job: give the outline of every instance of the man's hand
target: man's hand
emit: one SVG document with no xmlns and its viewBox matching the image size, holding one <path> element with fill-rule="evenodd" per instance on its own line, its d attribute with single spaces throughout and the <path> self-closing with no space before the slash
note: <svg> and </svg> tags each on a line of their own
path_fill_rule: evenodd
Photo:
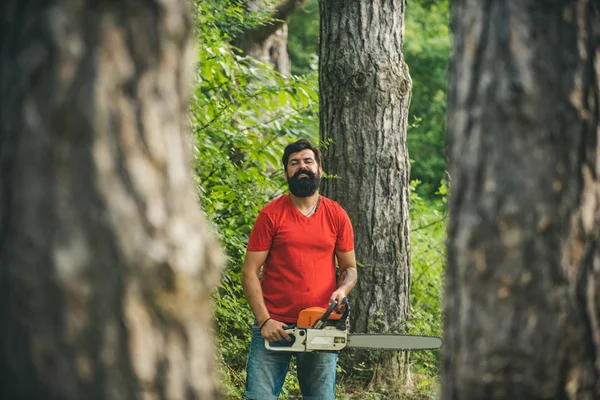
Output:
<svg viewBox="0 0 600 400">
<path fill-rule="evenodd" d="M 269 319 L 262 327 L 261 332 L 262 335 L 267 341 L 272 342 L 277 341 L 283 338 L 290 342 L 291 340 L 290 336 L 284 330 L 287 324 L 273 319 Z"/>
<path fill-rule="evenodd" d="M 337 289 L 337 290 L 333 292 L 330 298 L 329 304 L 333 303 L 335 301 L 339 302 L 336 308 L 337 311 L 340 312 L 344 311 L 345 305 L 344 307 L 343 299 L 348 296 L 346 296 L 346 288 L 342 287 Z"/>
</svg>

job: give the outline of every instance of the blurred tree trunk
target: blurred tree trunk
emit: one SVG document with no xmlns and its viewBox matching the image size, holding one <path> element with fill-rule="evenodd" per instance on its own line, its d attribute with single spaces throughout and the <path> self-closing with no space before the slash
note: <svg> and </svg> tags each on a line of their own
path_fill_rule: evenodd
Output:
<svg viewBox="0 0 600 400">
<path fill-rule="evenodd" d="M 133 0 L 108 2 L 52 0 L 3 0 L 0 6 L 0 95 L 0 399 L 208 399 L 217 398 L 217 379 L 214 367 L 210 294 L 218 278 L 221 252 L 198 208 L 189 162 L 190 151 L 187 135 L 187 100 L 192 74 L 192 28 L 186 0 L 166 0 L 156 3 Z"/>
<path fill-rule="evenodd" d="M 292 15 L 298 11 L 306 0 L 280 0 L 273 3 L 272 0 L 248 0 L 246 4 L 249 10 L 256 11 L 262 9 L 266 9 L 271 12 L 271 16 L 275 21 L 244 32 L 240 37 L 236 39 L 235 45 L 241 49 L 244 54 L 252 57 L 264 63 L 273 65 L 275 70 L 286 76 L 291 75 L 291 64 L 287 48 L 288 30 L 286 21 L 290 19 Z"/>
<path fill-rule="evenodd" d="M 409 214 L 409 159 L 406 144 L 407 121 L 411 90 L 411 80 L 402 53 L 405 0 L 337 2 L 320 0 L 321 29 L 319 81 L 321 101 L 320 112 L 320 140 L 328 146 L 324 152 L 324 166 L 326 173 L 340 177 L 324 180 L 323 193 L 339 202 L 350 216 L 355 231 L 357 260 L 361 264 L 358 283 L 352 294 L 352 332 L 365 332 L 404 331 L 409 310 L 410 265 Z M 382 380 L 396 381 L 403 365 L 401 354 L 383 353 L 374 382 Z"/>
<path fill-rule="evenodd" d="M 454 55 L 452 60 L 449 123 L 451 184 L 442 399 L 600 399 L 600 157 L 598 136 L 600 132 L 600 24 L 599 3 L 595 0 L 502 2 L 455 0 L 453 6 Z"/>
</svg>

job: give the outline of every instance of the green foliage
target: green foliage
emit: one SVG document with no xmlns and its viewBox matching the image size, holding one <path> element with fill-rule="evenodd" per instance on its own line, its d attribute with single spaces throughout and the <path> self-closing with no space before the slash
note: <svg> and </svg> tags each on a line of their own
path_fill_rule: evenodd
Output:
<svg viewBox="0 0 600 400">
<path fill-rule="evenodd" d="M 309 74 L 317 70 L 318 64 L 318 56 L 319 18 L 319 5 L 318 0 L 308 0 L 303 6 L 290 20 L 288 24 L 288 50 L 292 66 L 292 73 L 298 75 Z"/>
<path fill-rule="evenodd" d="M 450 48 L 449 13 L 447 0 L 437 1 L 410 1 L 407 6 L 404 51 L 405 60 L 409 66 L 413 85 L 411 103 L 409 114 L 419 121 L 408 130 L 407 141 L 411 163 L 411 178 L 421 182 L 418 189 L 419 193 L 429 198 L 434 196 L 440 182 L 444 179 L 447 166 L 445 151 L 446 121 L 446 106 L 448 71 L 448 64 Z"/>
<path fill-rule="evenodd" d="M 438 198 L 432 201 L 423 199 L 418 193 L 417 189 L 419 181 L 411 181 L 411 257 L 412 269 L 411 273 L 410 316 L 407 326 L 409 333 L 437 336 L 443 336 L 443 281 L 446 257 L 445 250 L 447 210 L 446 201 L 447 186 L 443 183 L 437 191 Z M 439 373 L 439 351 L 411 352 L 411 358 L 413 365 L 412 371 L 434 377 Z"/>
<path fill-rule="evenodd" d="M 224 4 L 235 4 L 235 1 L 225 2 L 213 0 L 197 2 L 198 30 L 198 63 L 195 89 L 190 109 L 190 120 L 195 140 L 197 178 L 201 194 L 203 210 L 217 226 L 228 249 L 241 248 L 258 212 L 263 205 L 278 194 L 284 182 L 280 165 L 281 151 L 288 141 L 301 137 L 316 138 L 318 128 L 316 120 L 318 101 L 315 76 L 284 78 L 267 65 L 261 64 L 252 59 L 235 55 L 227 41 L 230 37 L 229 32 L 237 32 L 240 28 L 251 26 L 261 21 L 259 17 L 236 6 L 224 7 Z M 233 253 L 231 258 L 239 261 L 240 253 Z"/>
</svg>

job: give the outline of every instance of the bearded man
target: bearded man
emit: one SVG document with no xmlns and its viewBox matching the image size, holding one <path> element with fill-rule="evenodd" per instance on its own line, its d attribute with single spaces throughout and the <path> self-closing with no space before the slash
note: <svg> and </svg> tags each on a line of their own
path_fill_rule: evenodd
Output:
<svg viewBox="0 0 600 400">
<path fill-rule="evenodd" d="M 249 239 L 242 274 L 244 292 L 256 318 L 252 330 L 252 337 L 248 361 L 245 398 L 258 400 L 277 399 L 281 391 L 293 355 L 296 359 L 297 373 L 303 399 L 334 399 L 334 391 L 337 354 L 316 352 L 304 353 L 276 352 L 265 348 L 264 341 L 274 342 L 291 340 L 284 328 L 293 326 L 301 309 L 316 306 L 326 308 L 335 300 L 340 304 L 353 288 L 357 280 L 353 230 L 348 216 L 338 203 L 319 194 L 318 189 L 323 171 L 320 151 L 307 140 L 303 139 L 286 146 L 282 159 L 284 172 L 290 193 L 276 199 L 264 207 L 258 216 Z M 336 259 L 340 271 L 339 280 L 336 283 Z"/>
</svg>

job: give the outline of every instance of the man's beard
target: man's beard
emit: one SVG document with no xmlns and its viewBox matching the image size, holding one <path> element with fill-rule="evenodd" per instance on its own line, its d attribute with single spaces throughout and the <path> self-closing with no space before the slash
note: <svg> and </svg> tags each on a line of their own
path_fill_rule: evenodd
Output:
<svg viewBox="0 0 600 400">
<path fill-rule="evenodd" d="M 309 170 L 298 170 L 293 176 L 289 177 L 288 182 L 289 189 L 291 193 L 298 197 L 307 197 L 311 196 L 318 190 L 320 183 L 321 177 Z M 299 178 L 300 174 L 305 174 L 306 177 Z"/>
</svg>

